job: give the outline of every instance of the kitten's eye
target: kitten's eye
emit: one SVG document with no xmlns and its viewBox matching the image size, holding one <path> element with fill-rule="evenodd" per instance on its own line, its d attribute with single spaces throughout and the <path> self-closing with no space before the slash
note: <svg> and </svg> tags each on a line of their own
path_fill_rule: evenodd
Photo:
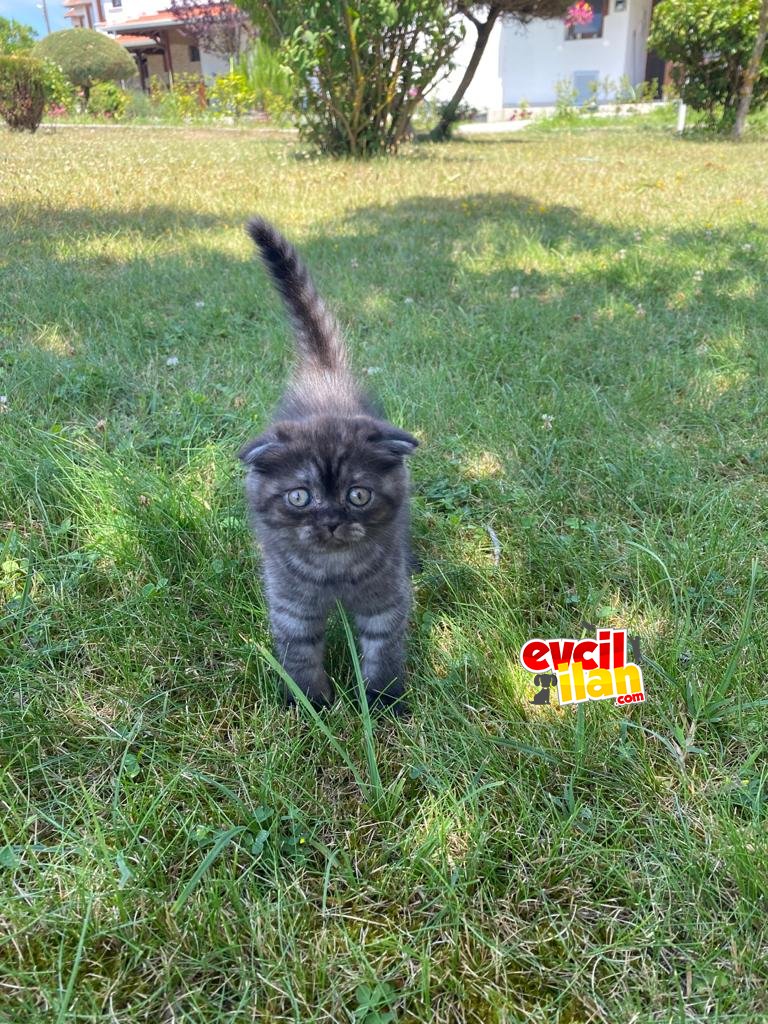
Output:
<svg viewBox="0 0 768 1024">
<path fill-rule="evenodd" d="M 293 507 L 300 508 L 306 507 L 311 501 L 311 496 L 309 490 L 302 488 L 298 488 L 288 492 L 286 495 L 287 502 Z"/>
<path fill-rule="evenodd" d="M 347 499 L 350 504 L 357 507 L 362 507 L 366 505 L 370 502 L 372 495 L 371 490 L 363 487 L 352 487 L 347 493 Z"/>
</svg>

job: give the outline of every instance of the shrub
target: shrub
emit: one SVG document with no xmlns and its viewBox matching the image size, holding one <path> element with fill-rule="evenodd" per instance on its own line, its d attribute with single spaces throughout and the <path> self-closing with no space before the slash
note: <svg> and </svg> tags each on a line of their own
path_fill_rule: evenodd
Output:
<svg viewBox="0 0 768 1024">
<path fill-rule="evenodd" d="M 662 0 L 654 12 L 649 45 L 663 58 L 674 62 L 673 77 L 682 99 L 694 109 L 706 112 L 711 123 L 715 121 L 719 109 L 722 124 L 729 124 L 734 117 L 746 70 L 756 39 L 760 5 L 760 0 Z M 759 107 L 768 102 L 768 52 L 754 86 L 752 107 Z"/>
<path fill-rule="evenodd" d="M 207 107 L 207 89 L 204 79 L 198 75 L 181 73 L 174 76 L 172 89 L 156 76 L 150 79 L 150 99 L 155 112 L 163 119 L 174 121 L 187 121 L 197 119 Z"/>
<path fill-rule="evenodd" d="M 462 31 L 451 22 L 451 6 L 441 0 L 371 0 L 355 5 L 334 0 L 317 0 L 309 4 L 301 0 L 240 0 L 240 4 L 262 28 L 266 37 L 278 39 L 284 61 L 292 73 L 295 107 L 301 118 L 299 126 L 303 136 L 330 154 L 362 156 L 394 151 L 409 133 L 411 117 L 423 97 L 432 89 L 440 75 L 449 71 L 450 61 L 462 37 Z"/>
<path fill-rule="evenodd" d="M 249 84 L 247 76 L 241 71 L 236 70 L 217 78 L 209 90 L 209 99 L 218 112 L 228 115 L 237 119 L 256 106 L 256 94 Z"/>
<path fill-rule="evenodd" d="M 126 92 L 127 104 L 126 102 L 125 118 L 148 120 L 153 118 L 155 111 L 150 96 L 141 90 L 133 89 Z"/>
<path fill-rule="evenodd" d="M 75 108 L 77 99 L 75 88 L 64 75 L 60 67 L 48 60 L 43 60 L 45 70 L 46 88 L 46 109 L 50 111 L 69 112 Z"/>
<path fill-rule="evenodd" d="M 0 114 L 12 130 L 35 132 L 41 122 L 46 100 L 46 70 L 42 61 L 27 56 L 0 56 Z"/>
<path fill-rule="evenodd" d="M 128 104 L 128 94 L 113 82 L 103 82 L 95 84 L 91 91 L 88 103 L 88 112 L 96 116 L 101 116 L 118 120 L 124 115 Z"/>
<path fill-rule="evenodd" d="M 112 38 L 94 30 L 77 28 L 54 32 L 37 43 L 33 50 L 34 56 L 49 60 L 60 67 L 67 79 L 75 86 L 82 89 L 87 105 L 92 87 L 98 82 L 129 80 L 137 74 L 136 66 L 132 58 L 123 47 Z"/>
<path fill-rule="evenodd" d="M 555 116 L 564 119 L 572 118 L 575 113 L 576 103 L 578 95 L 577 91 L 571 80 L 563 77 L 555 82 Z"/>
<path fill-rule="evenodd" d="M 294 87 L 290 70 L 282 60 L 280 54 L 263 39 L 259 39 L 240 60 L 237 70 L 246 77 L 248 86 L 253 92 L 256 107 L 267 113 L 272 120 L 283 121 L 289 118 Z"/>
</svg>

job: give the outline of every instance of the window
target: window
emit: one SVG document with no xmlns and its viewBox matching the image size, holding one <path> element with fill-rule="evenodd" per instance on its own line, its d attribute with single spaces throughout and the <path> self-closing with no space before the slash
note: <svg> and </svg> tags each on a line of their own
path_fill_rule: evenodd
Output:
<svg viewBox="0 0 768 1024">
<path fill-rule="evenodd" d="M 198 45 L 189 45 L 188 49 L 189 51 L 189 61 L 192 63 L 200 63 L 200 53 Z"/>
<path fill-rule="evenodd" d="M 582 8 L 584 16 L 591 14 L 590 20 L 580 20 L 566 26 L 566 40 L 591 39 L 602 37 L 605 18 L 608 12 L 608 6 L 609 0 L 581 0 L 572 6 Z"/>
<path fill-rule="evenodd" d="M 121 8 L 122 6 L 122 0 L 111 0 L 111 4 L 113 8 Z"/>
</svg>

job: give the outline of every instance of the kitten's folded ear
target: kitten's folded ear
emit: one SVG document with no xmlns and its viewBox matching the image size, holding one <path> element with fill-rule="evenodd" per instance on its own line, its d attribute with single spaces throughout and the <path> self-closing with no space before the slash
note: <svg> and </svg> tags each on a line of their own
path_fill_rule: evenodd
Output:
<svg viewBox="0 0 768 1024">
<path fill-rule="evenodd" d="M 238 453 L 238 458 L 247 465 L 258 472 L 265 472 L 277 461 L 283 446 L 273 433 L 268 432 L 245 443 Z"/>
<path fill-rule="evenodd" d="M 368 439 L 376 448 L 396 457 L 410 455 L 419 444 L 419 440 L 406 431 L 383 422 L 377 431 L 373 432 Z"/>
</svg>

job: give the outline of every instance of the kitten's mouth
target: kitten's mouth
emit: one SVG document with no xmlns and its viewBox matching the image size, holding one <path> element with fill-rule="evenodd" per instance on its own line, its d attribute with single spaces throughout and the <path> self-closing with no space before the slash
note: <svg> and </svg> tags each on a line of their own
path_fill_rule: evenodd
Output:
<svg viewBox="0 0 768 1024">
<path fill-rule="evenodd" d="M 332 551 L 347 548 L 355 545 L 362 538 L 357 535 L 348 536 L 350 535 L 340 536 L 332 535 L 320 539 L 320 544 L 327 549 Z"/>
<path fill-rule="evenodd" d="M 298 538 L 304 544 L 329 552 L 336 552 L 353 547 L 366 537 L 366 529 L 361 523 L 344 523 L 333 531 L 310 524 L 302 525 L 298 531 Z"/>
</svg>

